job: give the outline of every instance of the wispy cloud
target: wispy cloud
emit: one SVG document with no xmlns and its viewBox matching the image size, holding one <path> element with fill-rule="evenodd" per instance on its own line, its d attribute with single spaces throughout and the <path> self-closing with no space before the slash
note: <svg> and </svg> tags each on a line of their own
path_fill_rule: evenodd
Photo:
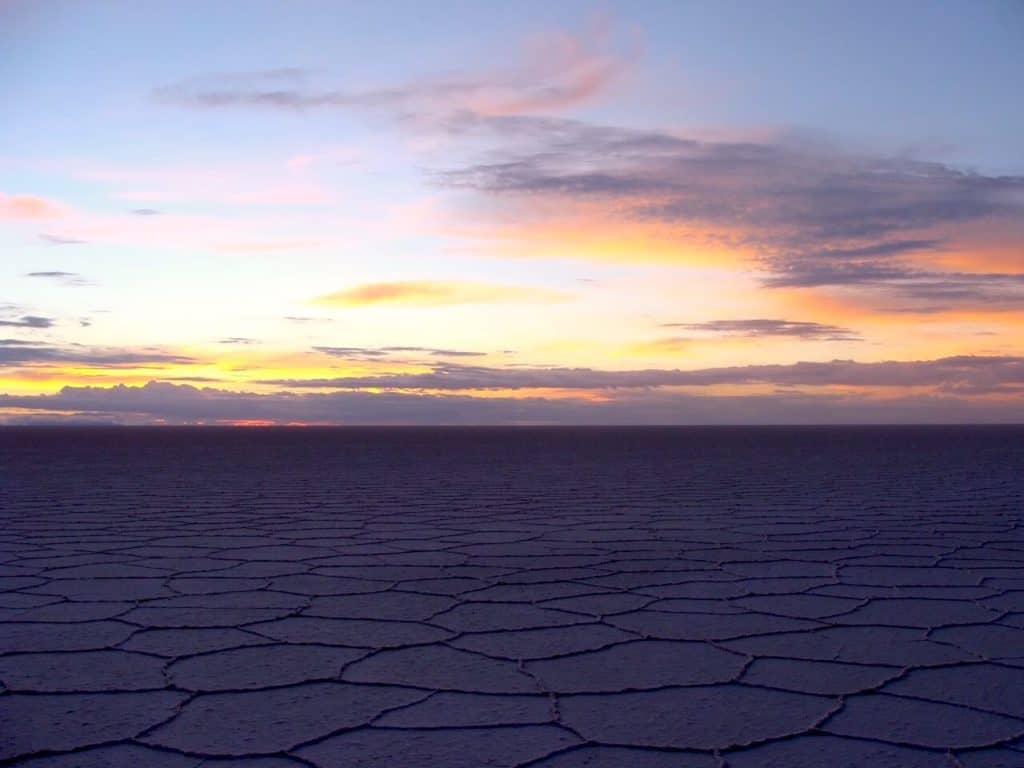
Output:
<svg viewBox="0 0 1024 768">
<path fill-rule="evenodd" d="M 303 316 L 288 315 L 283 317 L 284 320 L 290 323 L 300 324 L 323 323 L 333 322 L 333 318 L 327 318 Z"/>
<path fill-rule="evenodd" d="M 0 367 L 48 365 L 67 363 L 98 368 L 146 367 L 197 363 L 196 359 L 189 356 L 166 352 L 158 349 L 133 349 L 35 343 L 9 339 L 0 339 Z M 48 324 L 26 327 L 50 327 Z M 47 317 L 34 319 L 48 321 Z"/>
<path fill-rule="evenodd" d="M 26 277 L 52 280 L 68 286 L 84 286 L 90 284 L 88 280 L 78 273 L 63 271 L 35 271 L 26 273 Z"/>
<path fill-rule="evenodd" d="M 956 309 L 978 309 L 992 312 L 1024 309 L 1024 273 L 979 273 L 927 270 L 895 263 L 855 261 L 835 264 L 802 261 L 788 266 L 784 271 L 769 276 L 764 283 L 769 287 L 844 287 L 869 290 L 881 309 L 912 312 L 938 312 Z"/>
<path fill-rule="evenodd" d="M 504 115 L 560 110 L 595 98 L 621 76 L 633 51 L 614 53 L 609 26 L 597 23 L 580 36 L 547 33 L 530 41 L 519 64 L 497 72 L 436 77 L 372 88 L 343 88 L 319 85 L 318 73 L 292 67 L 244 73 L 226 73 L 203 75 L 157 89 L 156 96 L 162 101 L 205 109 L 241 107 L 293 110 L 346 109 L 385 109 L 404 115 L 425 113 L 440 114 L 462 111 Z"/>
<path fill-rule="evenodd" d="M 839 326 L 806 321 L 754 318 L 756 319 L 737 319 L 715 320 L 691 323 L 664 323 L 661 327 L 676 328 L 719 336 L 764 337 L 794 337 L 804 339 L 839 341 L 861 341 L 861 336 L 853 330 Z"/>
<path fill-rule="evenodd" d="M 38 235 L 42 240 L 52 245 L 71 245 L 86 244 L 87 241 L 75 238 L 45 233 Z"/>
<path fill-rule="evenodd" d="M 40 329 L 51 328 L 54 324 L 54 318 L 30 315 L 25 315 L 14 319 L 4 319 L 0 318 L 0 326 L 21 328 Z"/>
<path fill-rule="evenodd" d="M 416 346 L 353 347 L 321 346 L 315 346 L 315 351 L 335 357 L 359 360 L 375 360 L 386 359 L 398 354 L 412 353 L 425 355 L 433 357 L 469 357 L 486 356 L 484 352 Z"/>
<path fill-rule="evenodd" d="M 561 293 L 529 287 L 455 281 L 397 281 L 362 284 L 316 298 L 314 302 L 318 304 L 341 307 L 359 307 L 379 305 L 410 306 L 443 306 L 486 303 L 529 303 L 559 301 L 566 297 Z"/>
</svg>

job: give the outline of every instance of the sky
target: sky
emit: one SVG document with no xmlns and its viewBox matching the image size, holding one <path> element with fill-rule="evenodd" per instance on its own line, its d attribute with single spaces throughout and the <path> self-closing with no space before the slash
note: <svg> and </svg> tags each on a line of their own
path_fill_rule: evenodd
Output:
<svg viewBox="0 0 1024 768">
<path fill-rule="evenodd" d="M 1014 0 L 863 2 L 436 2 L 0 0 L 0 424 L 744 424 L 1024 422 L 1024 3 Z"/>
</svg>

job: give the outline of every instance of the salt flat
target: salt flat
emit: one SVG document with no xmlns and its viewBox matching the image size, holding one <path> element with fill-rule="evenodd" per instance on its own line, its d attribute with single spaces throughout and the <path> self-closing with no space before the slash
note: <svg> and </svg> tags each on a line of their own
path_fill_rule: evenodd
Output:
<svg viewBox="0 0 1024 768">
<path fill-rule="evenodd" d="M 9 429 L 0 434 L 0 763 L 33 766 L 310 766 L 788 767 L 988 768 L 1024 765 L 1024 428 L 961 428 L 377 430 Z"/>
</svg>

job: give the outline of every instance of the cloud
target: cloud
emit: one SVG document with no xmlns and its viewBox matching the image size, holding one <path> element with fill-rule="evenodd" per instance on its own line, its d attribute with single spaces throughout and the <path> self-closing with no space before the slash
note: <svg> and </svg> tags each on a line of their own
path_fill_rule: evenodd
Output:
<svg viewBox="0 0 1024 768">
<path fill-rule="evenodd" d="M 47 233 L 43 233 L 39 235 L 40 239 L 53 245 L 68 245 L 87 244 L 87 241 L 73 238 L 55 235 Z"/>
<path fill-rule="evenodd" d="M 566 298 L 556 292 L 527 287 L 454 281 L 395 281 L 363 284 L 316 298 L 313 303 L 341 307 L 357 307 L 379 305 L 420 306 L 443 306 L 485 303 L 528 303 L 557 301 Z"/>
<path fill-rule="evenodd" d="M 160 90 L 160 98 L 205 109 L 260 107 L 288 110 L 379 109 L 405 127 L 429 137 L 423 145 L 451 148 L 454 139 L 464 160 L 430 173 L 435 186 L 474 198 L 470 209 L 478 216 L 480 197 L 493 204 L 483 212 L 512 224 L 496 231 L 528 238 L 539 217 L 560 218 L 587 205 L 587 221 L 608 227 L 651 228 L 676 244 L 680 259 L 692 258 L 695 244 L 740 253 L 769 287 L 842 290 L 857 300 L 880 295 L 892 310 L 938 311 L 949 306 L 1019 307 L 1014 274 L 949 272 L 938 257 L 945 248 L 969 245 L 982 224 L 994 231 L 1024 218 L 1024 176 L 983 173 L 906 156 L 844 151 L 839 146 L 792 136 L 746 141 L 700 139 L 667 130 L 640 130 L 552 117 L 554 112 L 599 96 L 624 75 L 627 59 L 606 28 L 599 25 L 577 37 L 553 36 L 535 42 L 521 64 L 496 72 L 429 79 L 367 89 L 322 87 L 318 73 L 296 69 L 204 76 Z M 630 259 L 652 258 L 665 249 L 640 246 L 624 249 Z M 556 237 L 546 253 L 573 253 L 573 240 Z M 614 249 L 596 247 L 594 253 L 619 253 Z"/>
<path fill-rule="evenodd" d="M 32 195 L 8 195 L 0 192 L 0 220 L 42 220 L 58 218 L 64 215 L 65 211 L 62 206 L 48 199 Z"/>
<path fill-rule="evenodd" d="M 29 413 L 8 415 L 7 422 L 30 421 L 39 414 L 124 423 L 221 423 L 263 421 L 277 423 L 348 424 L 755 424 L 1017 422 L 1024 420 L 1024 405 L 1020 400 L 987 402 L 960 396 L 941 395 L 870 399 L 842 394 L 810 395 L 802 393 L 744 396 L 707 396 L 675 392 L 641 391 L 607 402 L 543 398 L 475 398 L 467 396 L 353 392 L 259 394 L 152 381 L 144 386 L 66 387 L 52 395 L 0 395 L 0 409 L 29 409 Z"/>
<path fill-rule="evenodd" d="M 498 131 L 506 138 L 529 139 L 531 146 L 498 153 L 501 161 L 475 164 L 439 173 L 435 179 L 443 185 L 472 189 L 494 195 L 549 195 L 577 198 L 616 198 L 632 204 L 633 215 L 672 221 L 700 221 L 741 228 L 765 243 L 811 247 L 854 242 L 861 255 L 891 255 L 891 245 L 876 240 L 900 232 L 950 222 L 978 220 L 992 215 L 1019 213 L 1024 205 L 1024 177 L 969 173 L 945 165 L 902 158 L 848 154 L 829 148 L 780 140 L 773 142 L 743 142 L 698 140 L 663 132 L 635 130 L 553 119 L 476 120 L 470 127 Z"/>
<path fill-rule="evenodd" d="M 613 53 L 608 26 L 597 24 L 578 37 L 558 33 L 539 36 L 530 42 L 519 65 L 483 74 L 440 77 L 373 88 L 341 88 L 316 85 L 316 73 L 304 69 L 290 68 L 200 76 L 155 90 L 160 101 L 197 108 L 216 109 L 248 107 L 298 111 L 332 109 L 382 109 L 408 117 L 425 113 L 442 114 L 466 110 L 481 114 L 519 114 L 562 109 L 589 101 L 605 91 L 621 76 L 636 51 Z"/>
<path fill-rule="evenodd" d="M 62 271 L 36 271 L 27 273 L 26 277 L 55 280 L 65 285 L 72 286 L 80 286 L 89 285 L 89 281 L 78 273 Z"/>
<path fill-rule="evenodd" d="M 409 129 L 429 136 L 428 146 L 452 146 L 435 138 L 456 140 L 470 159 L 429 173 L 436 187 L 492 202 L 474 228 L 487 229 L 486 214 L 511 223 L 496 231 L 528 236 L 542 218 L 569 220 L 570 212 L 587 205 L 586 221 L 657 232 L 659 248 L 627 247 L 629 259 L 662 258 L 666 239 L 683 260 L 697 247 L 731 251 L 747 259 L 767 287 L 841 290 L 858 301 L 866 299 L 880 310 L 933 312 L 952 307 L 1018 308 L 1017 274 L 948 272 L 938 257 L 944 249 L 971 244 L 970 228 L 983 224 L 995 232 L 1024 216 L 1024 176 L 986 174 L 910 157 L 844 151 L 837 146 L 790 136 L 752 141 L 699 139 L 665 130 L 640 130 L 557 118 L 549 114 L 600 95 L 624 74 L 628 57 L 616 52 L 608 30 L 598 27 L 577 38 L 555 36 L 536 42 L 521 65 L 482 75 L 446 77 L 368 89 L 320 87 L 317 73 L 292 68 L 201 77 L 160 90 L 161 98 L 201 108 L 263 107 L 288 110 L 357 109 L 381 110 Z M 571 230 L 544 250 L 562 255 L 574 250 Z M 473 200 L 473 216 L 481 214 L 480 200 Z M 597 246 L 594 253 L 618 253 Z"/>
<path fill-rule="evenodd" d="M 425 98 L 430 92 L 438 96 L 459 89 L 456 84 L 438 84 L 417 87 L 401 86 L 364 90 L 318 89 L 306 86 L 305 82 L 311 73 L 301 70 L 285 85 L 279 84 L 264 72 L 255 72 L 228 78 L 216 74 L 198 77 L 179 83 L 157 89 L 156 95 L 160 100 L 184 106 L 210 109 L 236 107 L 252 107 L 297 110 L 332 108 L 351 108 L 396 107 Z"/>
<path fill-rule="evenodd" d="M 414 353 L 423 354 L 434 357 L 467 357 L 486 356 L 484 352 L 414 346 L 355 347 L 317 346 L 313 350 L 335 357 L 360 360 L 379 359 L 389 358 L 397 353 Z"/>
<path fill-rule="evenodd" d="M 839 326 L 796 320 L 760 319 L 749 319 L 716 320 L 694 323 L 664 323 L 663 327 L 676 328 L 724 336 L 761 337 L 779 336 L 806 339 L 837 341 L 861 341 L 860 335 L 850 329 Z"/>
<path fill-rule="evenodd" d="M 58 345 L 39 343 L 29 343 L 8 339 L 0 339 L 0 367 L 49 365 L 67 363 L 98 368 L 138 368 L 179 364 L 188 364 L 197 362 L 195 358 L 153 349 L 140 350 L 102 347 L 92 348 L 75 345 Z M 21 327 L 50 327 L 48 325 L 20 326 Z M 43 317 L 35 320 L 49 320 Z M 0 323 L 7 326 L 11 323 Z"/>
<path fill-rule="evenodd" d="M 828 148 L 783 141 L 773 143 L 702 141 L 654 131 L 640 131 L 553 119 L 482 120 L 478 116 L 472 123 L 500 132 L 505 138 L 529 139 L 531 147 L 496 152 L 500 161 L 473 164 L 437 174 L 438 184 L 497 195 L 547 195 L 575 198 L 612 198 L 624 201 L 632 215 L 672 222 L 701 222 L 741 230 L 754 242 L 803 249 L 852 248 L 859 257 L 888 255 L 911 244 L 923 249 L 927 242 L 888 243 L 878 238 L 933 226 L 1019 213 L 1024 207 L 1024 177 L 987 175 L 962 171 L 945 165 L 896 157 L 859 155 Z"/>
<path fill-rule="evenodd" d="M 249 345 L 257 342 L 256 340 L 245 337 L 228 337 L 219 340 L 217 344 L 228 345 Z"/>
<path fill-rule="evenodd" d="M 388 353 L 404 353 L 408 352 L 421 353 L 437 357 L 477 357 L 487 355 L 483 352 L 442 348 L 435 348 L 415 346 L 393 346 L 389 347 L 381 347 L 382 350 Z"/>
<path fill-rule="evenodd" d="M 24 315 L 19 318 L 5 320 L 0 318 L 0 326 L 38 329 L 49 328 L 53 326 L 54 322 L 53 318 L 29 315 Z"/>
<path fill-rule="evenodd" d="M 783 139 L 757 142 L 707 141 L 656 131 L 642 131 L 549 118 L 461 115 L 449 122 L 451 132 L 490 135 L 498 143 L 485 160 L 436 172 L 432 177 L 438 187 L 493 199 L 492 216 L 522 216 L 525 209 L 555 218 L 582 205 L 590 206 L 590 217 L 623 224 L 659 226 L 681 245 L 711 243 L 747 253 L 768 287 L 852 287 L 871 293 L 880 287 L 923 304 L 933 292 L 940 302 L 959 294 L 961 301 L 1018 303 L 1015 286 L 1020 274 L 949 272 L 935 259 L 944 249 L 970 242 L 980 223 L 991 231 L 1006 231 L 1011 242 L 1024 243 L 1012 224 L 1024 218 L 1024 176 L 994 176 L 904 157 L 849 153 L 837 148 Z"/>
<path fill-rule="evenodd" d="M 298 324 L 319 323 L 333 322 L 333 318 L 324 318 L 304 316 L 284 316 L 283 319 L 289 322 Z"/>
<path fill-rule="evenodd" d="M 933 239 L 904 239 L 851 248 L 829 248 L 816 252 L 817 256 L 826 261 L 844 263 L 883 258 L 888 258 L 931 251 L 941 246 L 943 242 Z"/>
<path fill-rule="evenodd" d="M 163 214 L 161 211 L 156 209 L 150 208 L 136 208 L 131 210 L 131 214 L 138 216 L 155 216 Z"/>
<path fill-rule="evenodd" d="M 294 388 L 439 390 L 440 391 L 518 389 L 604 389 L 660 387 L 673 384 L 682 372 L 675 370 L 661 370 L 607 371 L 588 368 L 502 368 L 447 363 L 434 366 L 427 372 L 404 373 L 312 379 L 284 379 L 266 380 L 258 383 Z"/>
<path fill-rule="evenodd" d="M 967 307 L 979 308 L 991 311 L 1013 311 L 1024 309 L 1024 274 L 946 273 L 910 273 L 901 278 L 891 280 L 883 287 L 891 289 L 910 302 L 898 308 L 905 311 L 939 311 Z"/>
<path fill-rule="evenodd" d="M 936 387 L 951 391 L 994 392 L 1013 391 L 1024 395 L 1024 357 L 1002 356 L 956 356 L 924 361 L 892 361 L 863 363 L 850 360 L 724 367 L 689 370 L 672 369 L 606 370 L 588 368 L 536 367 L 503 368 L 445 363 L 434 366 L 427 372 L 398 373 L 314 379 L 273 379 L 259 383 L 298 389 L 377 389 L 446 391 L 544 389 L 585 390 L 606 390 L 675 387 L 705 387 L 765 384 L 786 387 Z"/>
<path fill-rule="evenodd" d="M 1024 308 L 1024 273 L 978 273 L 925 270 L 883 262 L 877 263 L 856 261 L 834 264 L 809 261 L 801 261 L 789 265 L 782 271 L 766 278 L 765 283 L 768 287 L 843 287 L 870 291 L 883 308 L 891 311 L 932 312 L 971 308 L 989 311 L 1019 310 Z"/>
</svg>

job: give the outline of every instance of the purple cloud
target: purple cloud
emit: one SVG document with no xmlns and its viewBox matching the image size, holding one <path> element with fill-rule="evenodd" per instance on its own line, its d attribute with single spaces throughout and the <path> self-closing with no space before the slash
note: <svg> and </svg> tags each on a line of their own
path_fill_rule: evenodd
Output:
<svg viewBox="0 0 1024 768">
<path fill-rule="evenodd" d="M 434 366 L 427 372 L 404 373 L 312 379 L 271 379 L 259 383 L 298 389 L 345 389 L 426 390 L 447 391 L 525 389 L 605 390 L 764 384 L 786 387 L 852 386 L 857 387 L 937 387 L 952 391 L 988 392 L 1019 391 L 1024 395 L 1024 357 L 1004 356 L 959 356 L 923 361 L 892 361 L 863 363 L 850 360 L 724 367 L 691 370 L 655 369 L 614 371 L 588 368 L 542 367 L 513 367 L 503 368 L 446 363 Z"/>
<path fill-rule="evenodd" d="M 166 423 L 187 424 L 261 420 L 283 423 L 364 424 L 731 424 L 932 423 L 1024 422 L 1024 403 L 1020 398 L 1009 401 L 973 400 L 966 396 L 943 393 L 871 399 L 843 394 L 812 394 L 793 392 L 746 396 L 716 396 L 654 390 L 636 390 L 610 401 L 596 403 L 572 399 L 542 398 L 477 398 L 450 394 L 442 395 L 354 392 L 257 394 L 150 381 L 142 387 L 66 387 L 53 395 L 0 395 L 0 409 L 17 408 L 67 414 L 73 418 L 121 423 Z M 6 417 L 7 424 L 33 420 L 32 413 Z"/>
<path fill-rule="evenodd" d="M 30 315 L 25 315 L 14 319 L 0 319 L 0 326 L 35 329 L 43 329 L 52 327 L 55 324 L 53 318 Z"/>
<path fill-rule="evenodd" d="M 814 322 L 756 318 L 748 319 L 715 320 L 695 323 L 666 323 L 661 326 L 724 336 L 763 337 L 789 337 L 835 341 L 858 341 L 862 338 L 853 331 L 844 327 Z"/>
<path fill-rule="evenodd" d="M 170 364 L 187 364 L 197 362 L 194 358 L 153 349 L 139 350 L 128 350 L 117 348 L 90 348 L 77 345 L 64 346 L 7 339 L 0 339 L 0 368 L 18 366 L 28 366 L 58 363 L 72 363 L 96 367 L 139 367 L 160 366 Z M 36 320 L 49 320 L 46 318 L 36 318 Z M 48 325 L 28 327 L 49 327 Z"/>
</svg>

